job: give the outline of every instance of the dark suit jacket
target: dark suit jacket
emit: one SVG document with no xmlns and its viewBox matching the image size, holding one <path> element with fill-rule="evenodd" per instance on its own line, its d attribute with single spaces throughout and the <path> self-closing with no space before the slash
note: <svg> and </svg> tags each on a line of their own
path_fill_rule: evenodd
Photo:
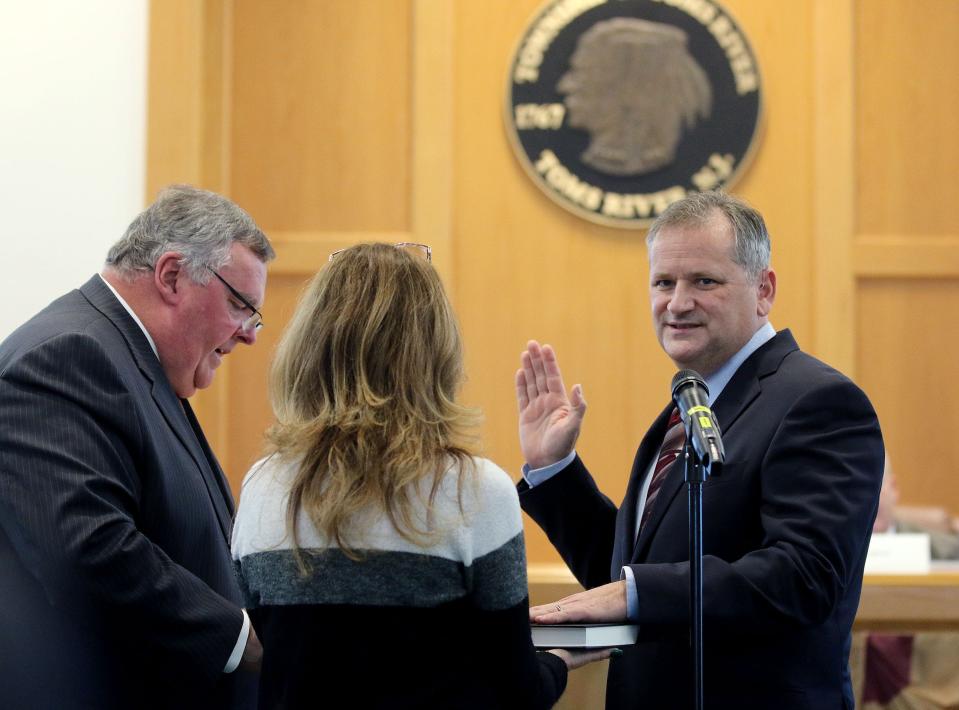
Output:
<svg viewBox="0 0 959 710">
<path fill-rule="evenodd" d="M 0 567 L 0 696 L 5 707 L 56 708 L 233 707 L 249 693 L 252 679 L 242 672 L 221 673 L 242 629 L 241 597 L 231 566 L 229 543 L 233 505 L 230 490 L 187 402 L 178 400 L 144 334 L 98 276 L 54 302 L 0 344 Z"/>
<path fill-rule="evenodd" d="M 789 331 L 781 332 L 751 355 L 733 376 L 713 407 L 723 433 L 727 462 L 720 475 L 709 479 L 703 489 L 704 553 L 704 692 L 707 708 L 844 708 L 853 704 L 847 673 L 850 628 L 858 606 L 866 548 L 877 505 L 883 467 L 883 443 L 875 413 L 864 393 L 843 375 L 799 350 Z M 637 498 L 645 474 L 664 437 L 670 404 L 651 426 L 636 455 L 625 499 L 619 509 L 600 493 L 580 459 L 534 490 L 520 482 L 521 505 L 545 531 L 578 579 L 587 589 L 620 579 L 622 567 L 629 564 L 635 576 L 639 601 L 641 641 L 611 662 L 607 687 L 607 708 L 676 708 L 690 698 L 688 501 L 681 460 L 669 470 L 650 519 L 638 539 L 634 540 Z"/>
</svg>

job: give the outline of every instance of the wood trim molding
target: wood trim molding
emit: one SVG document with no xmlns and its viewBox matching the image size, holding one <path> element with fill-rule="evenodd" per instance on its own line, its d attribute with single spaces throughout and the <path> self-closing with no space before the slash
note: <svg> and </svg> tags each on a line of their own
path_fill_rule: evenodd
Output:
<svg viewBox="0 0 959 710">
<path fill-rule="evenodd" d="M 271 273 L 289 275 L 311 275 L 324 265 L 332 251 L 362 242 L 375 242 L 398 243 L 408 241 L 424 241 L 409 232 L 309 231 L 266 231 L 277 254 L 277 259 L 268 266 Z"/>
<path fill-rule="evenodd" d="M 913 632 L 921 630 L 939 631 L 959 629 L 959 571 L 954 569 L 934 570 L 928 575 L 865 575 L 860 603 L 853 629 L 865 629 L 889 632 Z"/>
<path fill-rule="evenodd" d="M 205 114 L 204 130 L 208 132 L 204 143 L 211 144 L 207 154 L 209 160 L 214 162 L 207 167 L 207 179 L 216 186 L 215 190 L 226 195 L 231 193 L 232 141 L 234 54 L 234 0 L 206 0 L 206 22 L 210 41 L 206 45 L 207 90 L 211 104 Z M 213 30 L 214 25 L 220 29 Z"/>
<path fill-rule="evenodd" d="M 148 93 L 147 126 L 146 203 L 152 202 L 160 188 L 173 183 L 188 183 L 227 195 L 229 186 L 230 102 L 232 87 L 232 0 L 151 0 L 149 12 Z M 221 367 L 212 388 L 198 392 L 191 401 L 211 446 L 216 451 L 224 469 L 229 470 L 228 422 L 230 365 L 226 361 Z"/>
<path fill-rule="evenodd" d="M 413 71 L 412 94 L 413 118 L 411 211 L 412 219 L 410 240 L 430 244 L 434 249 L 434 264 L 442 277 L 452 299 L 454 294 L 453 283 L 452 193 L 453 161 L 453 56 L 452 38 L 454 33 L 453 3 L 430 0 L 413 0 Z"/>
<path fill-rule="evenodd" d="M 160 188 L 171 183 L 186 182 L 225 194 L 228 182 L 230 63 L 232 14 L 232 0 L 153 0 L 150 5 L 148 80 L 146 202 L 152 202 Z"/>
<path fill-rule="evenodd" d="M 814 143 L 813 180 L 813 229 L 812 290 L 814 345 L 816 354 L 851 377 L 855 377 L 855 330 L 856 300 L 852 253 L 855 223 L 854 110 L 854 0 L 816 0 L 813 11 L 814 35 L 813 139 Z"/>
<path fill-rule="evenodd" d="M 856 275 L 862 278 L 907 278 L 914 277 L 959 278 L 959 234 L 953 235 L 861 235 L 854 244 L 854 260 Z"/>
<path fill-rule="evenodd" d="M 579 586 L 577 581 L 565 563 L 528 563 L 528 580 L 530 585 L 537 584 L 564 584 L 574 586 Z"/>
<path fill-rule="evenodd" d="M 857 630 L 880 630 L 897 631 L 922 629 L 933 630 L 959 629 L 959 569 L 950 567 L 922 575 L 865 575 L 861 601 L 854 626 Z M 532 563 L 527 566 L 531 604 L 549 603 L 583 590 L 565 564 L 559 563 Z"/>
</svg>

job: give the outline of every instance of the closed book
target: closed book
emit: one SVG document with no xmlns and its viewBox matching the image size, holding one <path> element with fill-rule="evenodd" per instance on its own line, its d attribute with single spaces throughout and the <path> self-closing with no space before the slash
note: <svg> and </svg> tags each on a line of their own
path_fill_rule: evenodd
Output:
<svg viewBox="0 0 959 710">
<path fill-rule="evenodd" d="M 639 625 L 623 624 L 531 624 L 533 646 L 540 648 L 597 648 L 612 647 L 635 644 L 638 635 Z"/>
</svg>

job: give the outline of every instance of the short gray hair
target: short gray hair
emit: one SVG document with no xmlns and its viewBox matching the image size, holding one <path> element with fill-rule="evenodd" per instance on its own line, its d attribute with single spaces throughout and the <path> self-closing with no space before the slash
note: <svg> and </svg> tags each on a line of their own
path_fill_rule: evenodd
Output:
<svg viewBox="0 0 959 710">
<path fill-rule="evenodd" d="M 771 251 L 770 238 L 762 215 L 744 201 L 721 191 L 693 192 L 672 204 L 656 218 L 650 227 L 646 241 L 650 252 L 660 231 L 666 227 L 701 225 L 708 221 L 716 209 L 727 217 L 733 228 L 735 243 L 731 260 L 740 265 L 753 279 L 758 279 L 762 271 L 769 268 Z"/>
<path fill-rule="evenodd" d="M 233 202 L 218 194 L 188 185 L 172 185 L 162 190 L 154 203 L 136 217 L 127 229 L 123 237 L 111 247 L 106 258 L 106 264 L 128 278 L 139 272 L 152 270 L 163 253 L 178 252 L 182 254 L 181 264 L 192 281 L 199 284 L 205 284 L 211 276 L 210 269 L 218 269 L 229 262 L 231 245 L 237 243 L 247 247 L 263 262 L 271 261 L 275 253 L 267 238 L 247 213 Z"/>
</svg>

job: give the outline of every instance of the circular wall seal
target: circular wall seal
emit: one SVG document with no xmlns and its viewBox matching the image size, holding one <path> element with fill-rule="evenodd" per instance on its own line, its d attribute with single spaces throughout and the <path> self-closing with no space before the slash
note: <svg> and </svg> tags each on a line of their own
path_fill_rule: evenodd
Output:
<svg viewBox="0 0 959 710">
<path fill-rule="evenodd" d="M 505 116 L 510 141 L 524 169 L 549 197 L 575 214 L 601 224 L 629 228 L 644 228 L 671 203 L 691 192 L 728 188 L 752 159 L 762 110 L 760 75 L 756 58 L 743 32 L 727 11 L 713 0 L 551 0 L 540 9 L 518 44 L 510 65 Z"/>
</svg>

